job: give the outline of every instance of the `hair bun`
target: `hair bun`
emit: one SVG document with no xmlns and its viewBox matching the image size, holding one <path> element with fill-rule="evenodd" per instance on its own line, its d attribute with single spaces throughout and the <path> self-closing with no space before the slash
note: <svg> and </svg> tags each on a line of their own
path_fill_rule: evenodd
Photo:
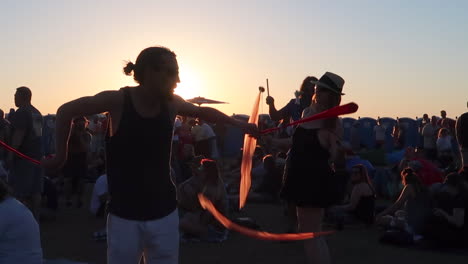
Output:
<svg viewBox="0 0 468 264">
<path fill-rule="evenodd" d="M 127 75 L 131 75 L 132 71 L 134 71 L 135 67 L 135 64 L 130 61 L 129 61 L 123 69 L 124 73 Z"/>
</svg>

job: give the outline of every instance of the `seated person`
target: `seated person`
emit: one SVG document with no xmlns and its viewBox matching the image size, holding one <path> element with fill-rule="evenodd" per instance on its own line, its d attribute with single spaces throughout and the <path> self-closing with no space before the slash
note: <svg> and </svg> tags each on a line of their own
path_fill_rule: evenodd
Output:
<svg viewBox="0 0 468 264">
<path fill-rule="evenodd" d="M 338 224 L 339 229 L 344 222 L 361 222 L 367 225 L 371 225 L 374 220 L 375 196 L 375 192 L 368 175 L 366 167 L 360 163 L 352 167 L 351 172 L 351 180 L 352 188 L 350 198 L 347 204 L 336 206 L 330 208 L 330 214 L 335 217 Z"/>
<path fill-rule="evenodd" d="M 405 158 L 401 161 L 400 165 L 400 169 L 408 167 L 411 167 L 416 174 L 420 179 L 421 183 L 422 183 L 426 186 L 430 186 L 436 183 L 441 183 L 443 180 L 443 175 L 442 171 L 437 168 L 434 164 L 423 157 L 423 153 L 418 149 L 413 149 L 415 148 L 407 147 L 405 154 Z"/>
<path fill-rule="evenodd" d="M 199 168 L 194 170 L 194 176 L 181 184 L 178 188 L 178 197 L 179 207 L 181 210 L 180 229 L 184 234 L 185 237 L 190 237 L 204 241 L 217 242 L 225 240 L 227 233 L 226 229 L 217 222 L 208 211 L 204 210 L 201 206 L 197 194 L 202 193 L 214 204 L 216 208 L 221 214 L 226 215 L 228 208 L 227 196 L 223 182 L 219 175 L 217 165 L 215 161 L 207 159 L 203 159 Z"/>
<path fill-rule="evenodd" d="M 367 160 L 362 158 L 357 154 L 349 147 L 350 148 L 347 148 L 345 153 L 346 155 L 346 167 L 347 171 L 352 171 L 352 168 L 356 165 L 360 164 L 366 167 L 366 170 L 370 178 L 372 179 L 375 172 L 375 169 L 373 165 Z"/>
<path fill-rule="evenodd" d="M 466 240 L 466 233 L 463 231 L 467 228 L 464 224 L 467 212 L 465 210 L 467 207 L 467 198 L 466 200 L 467 191 L 464 185 L 464 180 L 460 174 L 456 173 L 450 173 L 446 178 L 442 186 L 434 196 L 435 208 L 431 217 L 425 233 L 425 237 L 436 242 L 438 246 L 445 246 L 458 247 L 462 246 Z"/>
<path fill-rule="evenodd" d="M 42 263 L 42 251 L 40 237 L 39 226 L 29 209 L 17 200 L 10 196 L 10 192 L 8 187 L 4 181 L 0 179 L 0 263 L 17 263 L 40 264 Z"/>
<path fill-rule="evenodd" d="M 90 205 L 90 210 L 92 214 L 98 217 L 103 217 L 105 214 L 105 210 L 108 198 L 108 192 L 107 175 L 105 174 L 101 174 L 103 175 L 99 176 L 95 183 L 92 194 Z"/>
<path fill-rule="evenodd" d="M 271 155 L 266 155 L 263 159 L 263 165 L 264 173 L 262 176 L 261 182 L 258 187 L 254 189 L 254 192 L 249 195 L 249 201 L 266 202 L 274 202 L 279 200 L 279 194 L 282 184 L 282 171 L 276 165 L 275 158 Z"/>
<path fill-rule="evenodd" d="M 376 219 L 377 223 L 385 228 L 392 229 L 400 229 L 414 235 L 422 233 L 426 223 L 431 213 L 431 201 L 428 190 L 414 171 L 410 168 L 406 168 L 401 172 L 403 188 L 396 202 L 377 215 Z"/>
<path fill-rule="evenodd" d="M 103 174 L 99 176 L 95 183 L 92 194 L 90 205 L 90 210 L 92 214 L 99 218 L 103 218 L 105 220 L 106 213 L 106 209 L 108 198 L 108 192 L 107 175 Z M 104 226 L 105 227 L 93 233 L 94 240 L 101 241 L 105 240 L 107 238 L 106 225 L 107 224 L 103 223 Z"/>
</svg>

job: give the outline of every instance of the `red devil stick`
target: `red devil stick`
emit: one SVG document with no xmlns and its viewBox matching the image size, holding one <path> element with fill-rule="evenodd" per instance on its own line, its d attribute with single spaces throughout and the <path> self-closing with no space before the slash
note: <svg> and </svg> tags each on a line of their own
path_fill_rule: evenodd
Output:
<svg viewBox="0 0 468 264">
<path fill-rule="evenodd" d="M 317 114 L 299 120 L 294 122 L 292 122 L 285 126 L 291 126 L 311 121 L 316 120 L 334 117 L 347 114 L 354 113 L 358 110 L 358 105 L 352 102 L 347 104 L 338 106 L 332 108 Z M 280 129 L 279 127 L 274 127 L 276 128 L 272 128 L 261 131 L 261 134 L 265 134 L 273 132 Z"/>
<path fill-rule="evenodd" d="M 256 239 L 274 241 L 285 241 L 302 240 L 311 239 L 319 236 L 326 235 L 334 233 L 334 231 L 318 232 L 314 233 L 310 232 L 306 233 L 297 233 L 277 234 L 254 230 L 239 225 L 232 222 L 218 211 L 210 200 L 209 200 L 202 194 L 198 194 L 199 201 L 202 207 L 210 212 L 213 216 L 218 221 L 226 228 L 230 230 L 238 232 L 242 234 Z"/>
<path fill-rule="evenodd" d="M 39 161 L 32 158 L 26 155 L 25 155 L 17 150 L 8 145 L 4 142 L 0 140 L 0 145 L 9 151 L 10 151 L 14 153 L 18 156 L 29 161 L 38 165 L 40 165 L 40 163 Z"/>
</svg>

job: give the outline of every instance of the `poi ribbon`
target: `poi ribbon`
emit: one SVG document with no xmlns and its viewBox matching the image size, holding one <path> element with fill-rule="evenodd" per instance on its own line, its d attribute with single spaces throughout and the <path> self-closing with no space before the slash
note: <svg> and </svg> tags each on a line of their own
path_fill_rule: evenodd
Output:
<svg viewBox="0 0 468 264">
<path fill-rule="evenodd" d="M 327 110 L 311 116 L 295 121 L 290 123 L 283 127 L 285 127 L 292 126 L 311 121 L 316 120 L 334 117 L 347 114 L 354 113 L 358 110 L 358 106 L 356 103 L 352 102 L 347 104 L 334 107 Z M 273 132 L 282 128 L 278 127 L 274 127 L 276 128 L 272 128 L 264 130 L 259 133 L 264 134 L 265 134 Z"/>
<path fill-rule="evenodd" d="M 218 211 L 210 200 L 207 199 L 203 194 L 199 193 L 198 198 L 201 206 L 212 214 L 214 218 L 222 224 L 226 228 L 230 230 L 238 232 L 249 237 L 262 240 L 275 241 L 285 241 L 302 240 L 311 239 L 319 236 L 328 235 L 334 233 L 334 231 L 317 232 L 297 233 L 276 234 L 267 232 L 250 229 L 239 225 L 234 223 L 227 218 Z"/>
<path fill-rule="evenodd" d="M 256 146 L 257 139 L 246 134 L 244 137 L 243 153 L 241 166 L 240 170 L 241 174 L 240 184 L 239 199 L 239 209 L 243 208 L 245 204 L 251 185 L 251 179 L 252 159 Z M 262 89 L 260 89 L 258 94 L 251 114 L 248 122 L 258 125 L 258 112 L 260 100 Z"/>
<path fill-rule="evenodd" d="M 41 164 L 40 161 L 39 161 L 28 156 L 22 153 L 10 146 L 4 142 L 0 140 L 0 145 L 9 151 L 12 152 L 18 156 L 35 164 L 39 165 Z"/>
</svg>

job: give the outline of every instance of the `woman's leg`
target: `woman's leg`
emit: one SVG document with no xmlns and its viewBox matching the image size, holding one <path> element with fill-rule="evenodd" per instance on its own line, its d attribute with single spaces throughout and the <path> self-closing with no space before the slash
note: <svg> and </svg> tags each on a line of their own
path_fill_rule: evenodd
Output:
<svg viewBox="0 0 468 264">
<path fill-rule="evenodd" d="M 298 222 L 299 232 L 319 232 L 322 230 L 321 227 L 322 221 L 324 214 L 324 208 L 311 208 L 297 207 L 297 216 Z M 326 242 L 323 237 L 317 237 L 319 238 L 309 239 L 304 242 L 305 251 L 308 263 L 311 264 L 330 264 L 330 257 L 328 247 Z"/>
</svg>

